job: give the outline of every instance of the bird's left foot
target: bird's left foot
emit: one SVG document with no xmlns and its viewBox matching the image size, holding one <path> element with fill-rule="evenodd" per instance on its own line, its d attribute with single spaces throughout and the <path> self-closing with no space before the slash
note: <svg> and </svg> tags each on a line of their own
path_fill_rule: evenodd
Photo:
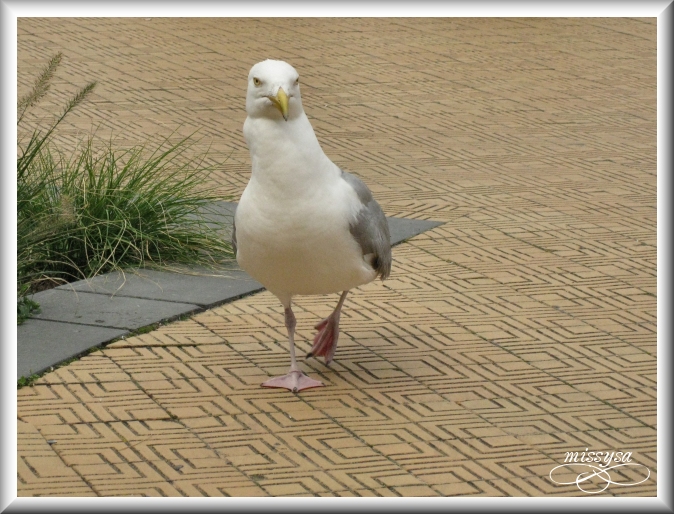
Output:
<svg viewBox="0 0 674 514">
<path fill-rule="evenodd" d="M 263 383 L 261 387 L 278 388 L 285 388 L 293 392 L 298 392 L 304 389 L 325 386 L 322 382 L 312 379 L 299 370 L 291 370 L 289 373 L 283 376 L 273 378 Z"/>
<path fill-rule="evenodd" d="M 339 312 L 334 312 L 314 327 L 319 331 L 314 338 L 314 342 L 311 350 L 306 357 L 317 356 L 324 356 L 326 365 L 328 365 L 332 362 L 337 345 L 339 334 Z"/>
</svg>

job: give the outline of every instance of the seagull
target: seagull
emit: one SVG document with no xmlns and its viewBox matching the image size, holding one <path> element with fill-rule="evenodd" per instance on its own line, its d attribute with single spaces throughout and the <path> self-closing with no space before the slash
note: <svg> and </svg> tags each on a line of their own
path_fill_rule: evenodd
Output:
<svg viewBox="0 0 674 514">
<path fill-rule="evenodd" d="M 291 365 L 288 374 L 265 381 L 263 387 L 284 388 L 294 392 L 325 385 L 304 374 L 297 364 L 294 341 L 296 321 L 291 307 L 293 296 L 341 293 L 337 306 L 330 315 L 315 326 L 318 331 L 308 356 L 324 357 L 327 366 L 333 360 L 339 335 L 340 314 L 348 291 L 378 278 L 385 279 L 390 275 L 392 261 L 389 229 L 384 213 L 368 188 L 359 178 L 341 169 L 328 158 L 322 149 L 302 105 L 298 72 L 285 61 L 267 60 L 254 65 L 249 72 L 246 104 L 247 118 L 244 124 L 243 133 L 251 155 L 252 173 L 235 212 L 232 239 L 237 261 L 242 268 L 279 299 L 285 310 L 285 324 L 288 334 Z"/>
</svg>

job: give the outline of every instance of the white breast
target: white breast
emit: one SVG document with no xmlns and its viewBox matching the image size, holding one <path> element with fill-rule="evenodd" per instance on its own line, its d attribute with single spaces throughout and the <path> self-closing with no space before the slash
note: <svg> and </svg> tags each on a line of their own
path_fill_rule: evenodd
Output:
<svg viewBox="0 0 674 514">
<path fill-rule="evenodd" d="M 370 281 L 374 278 L 374 272 L 363 259 L 361 248 L 349 233 L 349 222 L 355 215 L 349 207 L 356 198 L 348 198 L 350 192 L 341 186 L 336 191 L 313 193 L 311 200 L 288 197 L 277 199 L 266 195 L 251 182 L 243 194 L 236 213 L 237 241 L 238 250 L 237 259 L 241 267 L 271 291 L 290 295 L 301 294 L 322 294 L 342 291 Z"/>
</svg>

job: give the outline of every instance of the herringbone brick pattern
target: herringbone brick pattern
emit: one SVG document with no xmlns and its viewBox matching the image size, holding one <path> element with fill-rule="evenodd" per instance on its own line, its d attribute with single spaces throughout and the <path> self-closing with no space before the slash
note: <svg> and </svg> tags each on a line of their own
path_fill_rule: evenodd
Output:
<svg viewBox="0 0 674 514">
<path fill-rule="evenodd" d="M 88 80 L 100 81 L 94 99 L 75 113 L 58 137 L 69 144 L 96 125 L 100 137 L 114 136 L 120 145 L 137 144 L 150 137 L 188 134 L 197 129 L 215 159 L 226 160 L 209 185 L 237 200 L 249 177 L 250 161 L 241 133 L 247 73 L 251 65 L 267 57 L 287 60 L 300 71 L 304 105 L 328 156 L 366 181 L 388 215 L 439 220 L 447 223 L 395 248 L 392 278 L 357 289 L 346 300 L 337 359 L 329 369 L 316 359 L 302 365 L 328 387 L 293 394 L 258 387 L 263 380 L 288 368 L 288 353 L 281 306 L 269 292 L 260 293 L 123 341 L 45 375 L 35 385 L 19 389 L 19 495 L 354 496 L 584 496 L 575 485 L 556 486 L 548 476 L 568 451 L 627 451 L 652 473 L 648 480 L 634 487 L 612 485 L 602 495 L 655 496 L 657 480 L 656 437 L 656 20 L 644 19 L 127 19 L 19 19 L 19 92 L 23 92 L 49 55 L 62 49 L 66 62 L 55 86 L 60 99 Z M 333 309 L 337 296 L 297 298 L 299 353 L 310 349 L 314 324 Z M 613 481 L 639 481 L 643 476 L 629 468 L 612 472 Z"/>
</svg>

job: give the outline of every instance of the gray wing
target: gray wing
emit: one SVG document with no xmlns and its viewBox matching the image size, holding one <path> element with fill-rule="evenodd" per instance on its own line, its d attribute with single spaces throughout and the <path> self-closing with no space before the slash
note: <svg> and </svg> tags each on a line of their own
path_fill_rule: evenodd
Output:
<svg viewBox="0 0 674 514">
<path fill-rule="evenodd" d="M 342 170 L 342 178 L 354 189 L 362 203 L 362 207 L 355 220 L 350 225 L 350 232 L 361 247 L 363 255 L 371 254 L 375 255 L 370 263 L 382 280 L 386 279 L 390 274 L 392 262 L 390 236 L 387 220 L 380 206 L 374 199 L 368 187 L 357 177 Z"/>
</svg>

